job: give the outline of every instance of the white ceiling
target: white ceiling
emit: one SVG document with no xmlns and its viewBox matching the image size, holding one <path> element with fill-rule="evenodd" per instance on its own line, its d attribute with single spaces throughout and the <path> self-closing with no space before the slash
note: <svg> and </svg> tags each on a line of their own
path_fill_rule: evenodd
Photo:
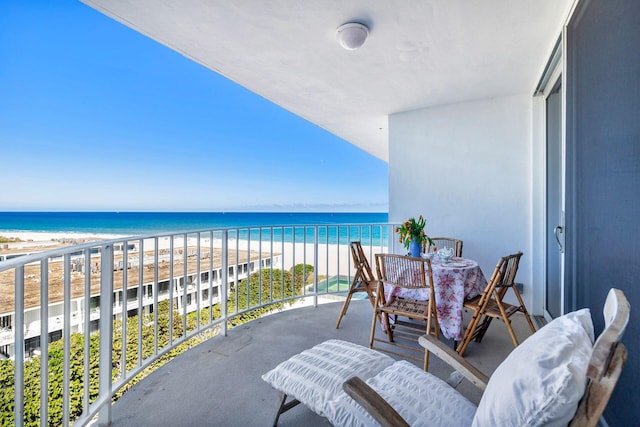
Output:
<svg viewBox="0 0 640 427">
<path fill-rule="evenodd" d="M 388 139 L 387 118 L 389 114 L 421 108 L 464 101 L 533 91 L 573 0 L 296 0 L 83 0 L 86 4 L 165 45 L 374 155 L 388 161 Z M 370 28 L 370 35 L 363 47 L 354 51 L 343 50 L 335 38 L 335 28 L 348 21 L 362 22 Z"/>
</svg>

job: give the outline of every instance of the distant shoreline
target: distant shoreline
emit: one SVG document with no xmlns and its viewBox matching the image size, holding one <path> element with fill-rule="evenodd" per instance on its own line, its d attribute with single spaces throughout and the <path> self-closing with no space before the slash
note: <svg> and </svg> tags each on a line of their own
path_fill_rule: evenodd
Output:
<svg viewBox="0 0 640 427">
<path fill-rule="evenodd" d="M 31 236 L 35 239 L 47 239 L 47 233 L 67 233 L 76 236 L 137 236 L 227 228 L 294 227 L 305 225 L 318 225 L 325 226 L 351 224 L 387 224 L 388 214 L 371 212 L 356 213 L 330 212 L 322 213 L 296 212 L 237 212 L 233 213 L 219 212 L 82 212 L 0 212 L 0 235 L 20 233 L 38 233 Z"/>
<path fill-rule="evenodd" d="M 84 240 L 106 240 L 122 238 L 128 236 L 121 234 L 112 234 L 92 233 L 65 231 L 54 232 L 50 231 L 26 231 L 0 230 L 0 236 L 7 238 L 14 238 L 22 240 L 16 243 L 23 243 L 27 242 L 40 243 L 71 239 Z"/>
</svg>

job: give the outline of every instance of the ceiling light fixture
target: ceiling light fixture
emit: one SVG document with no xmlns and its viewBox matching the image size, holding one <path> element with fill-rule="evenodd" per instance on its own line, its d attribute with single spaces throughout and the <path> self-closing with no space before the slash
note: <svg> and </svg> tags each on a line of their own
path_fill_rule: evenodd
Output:
<svg viewBox="0 0 640 427">
<path fill-rule="evenodd" d="M 355 50 L 361 47 L 365 42 L 369 33 L 368 27 L 360 23 L 352 22 L 344 24 L 337 28 L 336 33 L 336 37 L 342 47 L 347 50 Z"/>
</svg>

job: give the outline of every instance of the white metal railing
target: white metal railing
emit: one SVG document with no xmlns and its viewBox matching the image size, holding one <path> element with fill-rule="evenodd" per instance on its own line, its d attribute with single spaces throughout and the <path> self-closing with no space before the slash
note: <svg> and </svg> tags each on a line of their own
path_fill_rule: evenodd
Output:
<svg viewBox="0 0 640 427">
<path fill-rule="evenodd" d="M 14 361 L 14 426 L 36 422 L 40 424 L 85 425 L 95 421 L 102 425 L 110 423 L 112 398 L 137 375 L 161 357 L 193 337 L 213 329 L 225 335 L 230 321 L 242 314 L 274 304 L 310 297 L 317 306 L 319 296 L 347 291 L 354 272 L 348 242 L 359 240 L 371 260 L 378 252 L 395 252 L 398 248 L 391 224 L 341 224 L 337 225 L 303 225 L 214 229 L 131 237 L 89 243 L 27 255 L 0 262 L 0 285 L 3 290 L 10 289 L 0 302 L 0 316 L 11 316 L 12 327 L 3 329 L 0 350 Z M 46 341 L 62 340 L 62 401 L 51 401 L 49 352 L 40 348 Z M 285 272 L 300 264 L 313 266 L 312 283 L 295 283 L 299 279 L 292 273 L 290 285 L 285 282 Z M 39 383 L 39 414 L 25 413 L 26 397 L 38 394 L 24 388 Z M 71 365 L 78 366 L 77 357 L 82 357 L 81 397 L 76 396 L 78 380 L 74 375 L 74 391 L 71 384 Z M 25 364 L 39 362 L 39 379 L 25 378 Z M 93 365 L 91 332 L 99 333 L 98 366 Z M 159 319 L 167 314 L 168 341 L 160 340 L 162 334 Z M 82 337 L 82 350 L 72 354 L 72 334 Z M 131 337 L 137 337 L 137 348 L 127 345 Z M 161 313 L 163 300 L 171 304 L 166 313 Z M 95 376 L 99 381 L 97 389 L 89 386 Z M 40 333 L 33 336 L 33 325 L 39 325 Z M 143 345 L 143 340 L 153 342 L 151 350 Z M 82 400 L 80 409 L 71 403 Z M 26 324 L 32 325 L 27 337 Z M 11 414 L 1 414 L 6 421 Z M 250 285 L 253 276 L 257 286 Z"/>
</svg>

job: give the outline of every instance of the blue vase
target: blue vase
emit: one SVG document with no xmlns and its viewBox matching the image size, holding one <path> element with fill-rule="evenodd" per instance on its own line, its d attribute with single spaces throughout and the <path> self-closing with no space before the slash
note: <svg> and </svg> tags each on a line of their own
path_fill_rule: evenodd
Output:
<svg viewBox="0 0 640 427">
<path fill-rule="evenodd" d="M 411 241 L 409 245 L 410 256 L 413 257 L 420 257 L 421 255 L 422 250 L 422 246 L 419 242 L 413 241 Z"/>
</svg>

